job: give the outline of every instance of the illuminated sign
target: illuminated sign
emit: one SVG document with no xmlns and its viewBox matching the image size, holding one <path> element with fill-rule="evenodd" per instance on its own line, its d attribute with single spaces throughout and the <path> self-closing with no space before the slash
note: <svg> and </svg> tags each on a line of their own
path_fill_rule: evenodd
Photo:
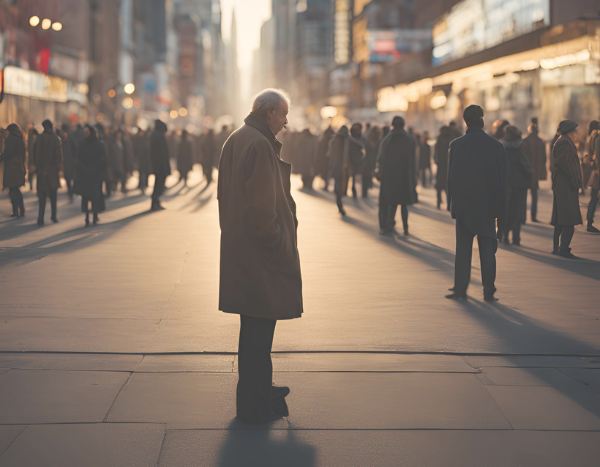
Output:
<svg viewBox="0 0 600 467">
<path fill-rule="evenodd" d="M 350 0 L 335 0 L 335 18 L 334 41 L 334 52 L 335 62 L 338 64 L 348 64 L 351 60 L 351 32 L 350 25 L 352 14 Z"/>
<path fill-rule="evenodd" d="M 436 65 L 493 47 L 501 43 L 530 32 L 541 26 L 549 25 L 550 19 L 550 0 L 464 0 L 455 6 L 434 25 L 433 32 L 433 63 Z"/>
<path fill-rule="evenodd" d="M 70 100 L 74 100 L 83 104 L 87 103 L 87 85 L 81 83 L 76 84 L 55 76 L 49 76 L 42 73 L 32 71 L 12 66 L 8 66 L 4 68 L 4 92 L 8 94 L 58 102 L 66 102 Z"/>
</svg>

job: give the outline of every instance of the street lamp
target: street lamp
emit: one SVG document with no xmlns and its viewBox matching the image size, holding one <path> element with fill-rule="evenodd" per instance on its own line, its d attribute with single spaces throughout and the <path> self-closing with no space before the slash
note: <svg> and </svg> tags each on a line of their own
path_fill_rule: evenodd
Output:
<svg viewBox="0 0 600 467">
<path fill-rule="evenodd" d="M 52 29 L 55 31 L 61 31 L 63 27 L 62 23 L 58 22 L 56 22 L 52 24 Z"/>
<path fill-rule="evenodd" d="M 124 86 L 124 90 L 126 94 L 133 94 L 135 91 L 135 86 L 133 83 L 129 83 Z"/>
<path fill-rule="evenodd" d="M 41 25 L 42 29 L 47 30 L 51 27 L 52 23 L 52 21 L 51 20 L 46 18 L 42 20 Z"/>
<path fill-rule="evenodd" d="M 170 115 L 171 118 L 174 119 L 178 117 L 178 112 L 175 110 L 171 110 Z"/>
<path fill-rule="evenodd" d="M 179 111 L 179 115 L 183 117 L 187 116 L 188 112 L 186 108 L 185 107 L 181 107 Z"/>
<path fill-rule="evenodd" d="M 109 97 L 114 98 L 116 95 L 116 91 L 114 89 L 110 89 L 108 92 Z"/>
<path fill-rule="evenodd" d="M 38 26 L 40 22 L 40 18 L 37 16 L 32 16 L 29 21 L 30 25 L 33 27 L 34 27 Z"/>
</svg>

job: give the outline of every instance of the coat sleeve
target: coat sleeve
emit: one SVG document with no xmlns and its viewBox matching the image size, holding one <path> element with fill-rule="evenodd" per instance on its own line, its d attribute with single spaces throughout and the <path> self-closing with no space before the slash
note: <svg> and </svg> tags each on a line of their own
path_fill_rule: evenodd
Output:
<svg viewBox="0 0 600 467">
<path fill-rule="evenodd" d="M 498 176 L 498 200 L 497 215 L 498 223 L 502 225 L 506 220 L 508 200 L 508 169 L 506 153 L 503 145 L 500 145 L 496 159 L 496 163 Z"/>
<path fill-rule="evenodd" d="M 580 178 L 576 172 L 576 169 L 572 165 L 570 160 L 571 156 L 571 145 L 566 143 L 560 144 L 558 141 L 555 145 L 554 156 L 554 167 L 555 171 L 561 172 L 568 180 L 572 187 L 579 189 L 581 185 L 579 181 Z M 577 155 L 573 156 L 579 161 L 578 160 Z"/>
<path fill-rule="evenodd" d="M 251 228 L 264 246 L 269 249 L 274 249 L 280 244 L 282 236 L 281 228 L 277 218 L 276 209 L 276 197 L 275 158 L 269 153 L 267 148 L 262 149 L 255 144 L 250 148 L 247 163 L 247 181 L 246 185 L 247 205 L 247 210 Z"/>
</svg>

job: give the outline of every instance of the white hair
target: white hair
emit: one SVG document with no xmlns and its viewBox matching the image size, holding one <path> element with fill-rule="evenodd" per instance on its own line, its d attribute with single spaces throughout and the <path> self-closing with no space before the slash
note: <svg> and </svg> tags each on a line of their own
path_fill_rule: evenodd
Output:
<svg viewBox="0 0 600 467">
<path fill-rule="evenodd" d="M 266 117 L 269 110 L 277 109 L 281 102 L 285 101 L 289 107 L 292 104 L 288 93 L 280 89 L 269 88 L 260 92 L 254 99 L 252 109 L 252 113 L 260 117 Z"/>
</svg>

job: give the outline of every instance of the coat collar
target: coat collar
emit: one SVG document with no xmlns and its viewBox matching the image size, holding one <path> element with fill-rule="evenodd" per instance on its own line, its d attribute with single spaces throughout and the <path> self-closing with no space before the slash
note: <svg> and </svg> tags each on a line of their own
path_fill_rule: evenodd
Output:
<svg viewBox="0 0 600 467">
<path fill-rule="evenodd" d="M 266 137 L 273 147 L 278 156 L 279 156 L 282 146 L 282 144 L 276 137 L 266 124 L 260 119 L 251 113 L 251 114 L 246 117 L 244 123 L 258 130 Z"/>
<path fill-rule="evenodd" d="M 484 132 L 485 131 L 481 128 L 467 128 L 466 133 Z"/>
</svg>

